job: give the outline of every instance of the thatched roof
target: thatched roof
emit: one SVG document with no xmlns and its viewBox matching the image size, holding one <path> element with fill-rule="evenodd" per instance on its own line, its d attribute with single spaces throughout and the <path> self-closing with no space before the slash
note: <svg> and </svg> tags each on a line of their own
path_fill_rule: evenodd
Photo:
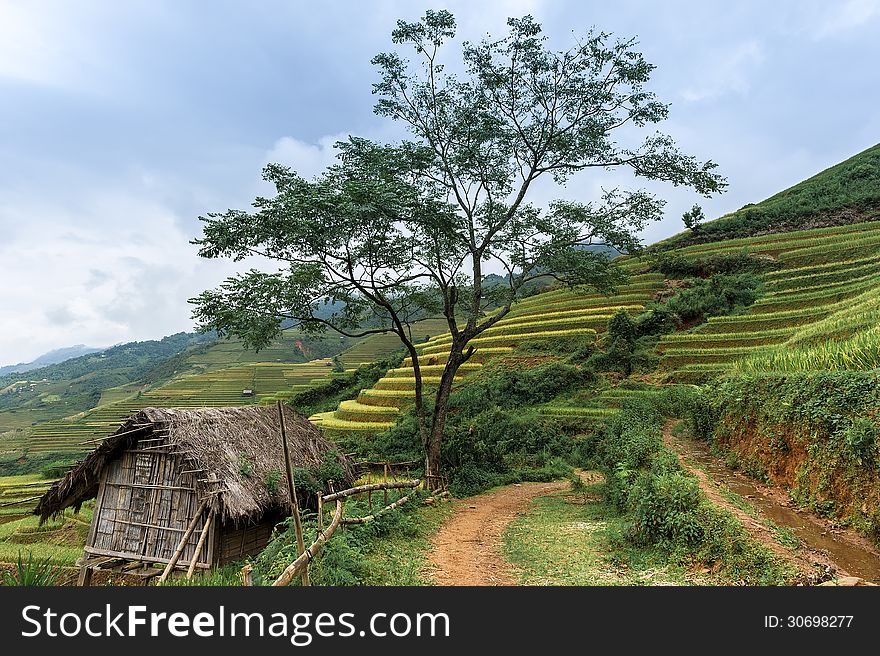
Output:
<svg viewBox="0 0 880 656">
<path fill-rule="evenodd" d="M 251 406 L 245 407 L 181 409 L 146 408 L 131 416 L 110 436 L 47 491 L 33 512 L 43 520 L 72 506 L 78 509 L 83 502 L 96 496 L 104 467 L 139 440 L 158 433 L 166 436 L 171 451 L 186 455 L 189 468 L 205 470 L 196 486 L 199 497 L 208 496 L 213 489 L 220 489 L 221 493 L 211 495 L 211 505 L 223 519 L 242 520 L 275 509 L 290 511 L 291 505 L 285 478 L 279 475 L 285 468 L 278 411 L 276 406 Z M 293 468 L 317 469 L 334 446 L 304 417 L 284 405 L 285 426 Z M 353 480 L 352 468 L 343 456 L 339 459 L 345 475 L 336 487 L 347 487 Z"/>
</svg>

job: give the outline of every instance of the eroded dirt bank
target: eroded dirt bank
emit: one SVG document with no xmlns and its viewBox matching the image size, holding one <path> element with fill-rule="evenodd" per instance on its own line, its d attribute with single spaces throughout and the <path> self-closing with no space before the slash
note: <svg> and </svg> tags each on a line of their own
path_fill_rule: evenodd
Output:
<svg viewBox="0 0 880 656">
<path fill-rule="evenodd" d="M 817 582 L 827 578 L 858 577 L 874 583 L 880 582 L 880 554 L 867 539 L 853 531 L 834 526 L 831 522 L 795 505 L 784 490 L 765 485 L 727 466 L 722 459 L 712 455 L 707 444 L 673 434 L 674 421 L 664 427 L 664 441 L 668 447 L 677 452 L 685 467 L 699 478 L 701 487 L 712 502 L 734 513 L 752 535 L 780 555 L 793 561 L 810 581 Z M 801 543 L 800 548 L 785 548 L 767 521 L 791 531 Z M 754 510 L 754 516 L 731 502 L 723 493 L 724 488 L 738 495 Z"/>
</svg>

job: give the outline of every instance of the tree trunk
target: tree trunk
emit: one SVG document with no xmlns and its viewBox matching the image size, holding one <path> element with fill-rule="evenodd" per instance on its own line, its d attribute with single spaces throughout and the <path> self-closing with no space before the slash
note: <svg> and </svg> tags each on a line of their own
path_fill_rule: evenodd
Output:
<svg viewBox="0 0 880 656">
<path fill-rule="evenodd" d="M 448 410 L 448 402 L 454 380 L 459 368 L 467 359 L 462 352 L 463 345 L 454 342 L 451 348 L 448 360 L 443 372 L 436 394 L 431 428 L 425 443 L 426 467 L 426 477 L 428 490 L 438 489 L 441 485 L 440 477 L 442 472 L 441 459 L 441 446 Z"/>
</svg>

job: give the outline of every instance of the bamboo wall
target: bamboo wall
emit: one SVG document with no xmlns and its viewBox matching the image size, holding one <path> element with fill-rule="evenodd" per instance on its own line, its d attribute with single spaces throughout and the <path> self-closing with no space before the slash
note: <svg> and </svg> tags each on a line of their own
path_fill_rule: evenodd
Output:
<svg viewBox="0 0 880 656">
<path fill-rule="evenodd" d="M 147 562 L 167 563 L 174 553 L 199 506 L 195 491 L 193 474 L 184 473 L 179 458 L 163 449 L 151 449 L 142 447 L 129 450 L 107 465 L 98 494 L 95 513 L 85 551 L 90 554 L 112 556 Z M 203 513 L 190 537 L 178 563 L 186 566 L 193 559 L 199 536 L 207 515 Z M 215 529 L 212 525 L 209 535 L 198 556 L 198 565 L 208 567 L 213 560 Z"/>
</svg>

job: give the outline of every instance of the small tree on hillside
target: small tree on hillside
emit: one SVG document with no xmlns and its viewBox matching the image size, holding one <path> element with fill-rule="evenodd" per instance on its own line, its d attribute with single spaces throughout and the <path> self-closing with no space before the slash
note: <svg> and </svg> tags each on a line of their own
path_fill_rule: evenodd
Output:
<svg viewBox="0 0 880 656">
<path fill-rule="evenodd" d="M 630 168 L 637 176 L 688 186 L 707 196 L 725 186 L 712 162 L 701 163 L 679 151 L 670 137 L 654 132 L 637 141 L 639 130 L 666 118 L 668 108 L 643 88 L 653 68 L 635 49 L 633 40 L 615 41 L 608 34 L 591 32 L 564 52 L 549 51 L 540 26 L 529 16 L 508 21 L 509 33 L 501 39 L 462 45 L 465 77 L 455 76 L 441 64 L 440 53 L 456 31 L 451 13 L 429 11 L 417 23 L 398 22 L 391 41 L 415 50 L 416 64 L 395 53 L 380 54 L 372 60 L 380 69 L 375 112 L 405 125 L 413 139 L 388 146 L 355 137 L 338 144 L 338 162 L 315 180 L 305 180 L 287 167 L 271 164 L 263 172 L 276 191 L 273 197 L 256 199 L 252 213 L 236 210 L 205 216 L 200 256 L 241 259 L 258 254 L 282 264 L 278 272 L 248 271 L 191 300 L 201 327 L 240 337 L 257 349 L 278 334 L 281 320 L 293 319 L 305 330 L 333 329 L 352 336 L 391 331 L 398 335 L 411 357 L 415 376 L 415 407 L 426 456 L 426 474 L 438 476 L 448 399 L 457 370 L 475 353 L 472 341 L 505 317 L 531 280 L 545 274 L 567 284 L 608 291 L 623 278 L 606 256 L 576 246 L 603 243 L 628 253 L 638 249 L 637 231 L 660 217 L 663 202 L 642 190 L 607 190 L 595 204 L 557 199 L 544 210 L 525 202 L 537 179 L 548 176 L 561 185 L 573 174 L 590 169 Z M 420 362 L 411 327 L 425 317 L 445 317 L 452 337 L 430 415 L 425 409 Z M 491 264 L 507 273 L 504 284 L 483 285 L 484 267 Z M 319 311 L 334 301 L 342 304 L 331 314 Z"/>
<path fill-rule="evenodd" d="M 701 205 L 695 204 L 691 209 L 682 214 L 682 220 L 686 228 L 695 233 L 698 232 L 705 218 Z"/>
</svg>

